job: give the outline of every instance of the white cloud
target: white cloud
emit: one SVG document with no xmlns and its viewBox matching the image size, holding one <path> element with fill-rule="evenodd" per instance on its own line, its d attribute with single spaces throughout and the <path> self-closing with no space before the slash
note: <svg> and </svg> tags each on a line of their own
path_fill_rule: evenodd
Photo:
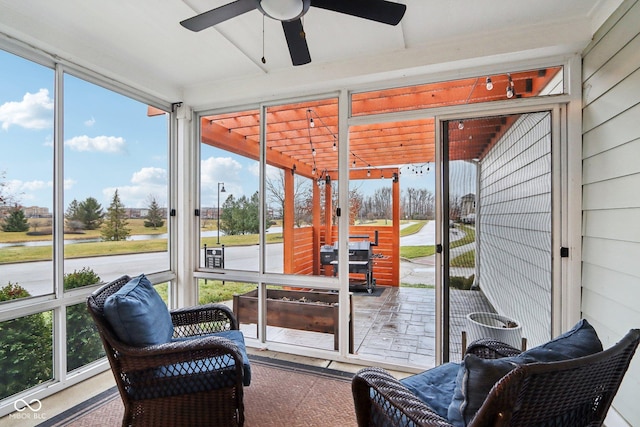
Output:
<svg viewBox="0 0 640 427">
<path fill-rule="evenodd" d="M 15 202 L 24 205 L 32 204 L 36 200 L 40 200 L 44 197 L 45 200 L 51 200 L 53 196 L 51 192 L 53 182 L 49 181 L 36 180 L 30 181 L 25 181 L 13 179 L 5 182 L 5 186 L 3 190 L 7 195 L 11 195 Z M 48 196 L 36 193 L 45 190 L 49 192 Z"/>
<path fill-rule="evenodd" d="M 2 122 L 2 129 L 8 130 L 11 125 L 16 125 L 28 129 L 44 129 L 51 128 L 53 124 L 53 116 L 54 102 L 49 96 L 48 89 L 40 89 L 36 94 L 26 93 L 21 101 L 15 102 L 6 102 L 0 106 L 0 122 Z"/>
<path fill-rule="evenodd" d="M 34 180 L 36 181 L 28 181 L 23 183 L 22 185 L 22 189 L 23 191 L 32 192 L 40 190 L 45 189 L 51 188 L 52 184 L 51 182 L 47 182 L 39 180 Z"/>
<path fill-rule="evenodd" d="M 201 206 L 217 206 L 217 202 L 218 182 L 224 183 L 224 187 L 226 192 L 220 195 L 221 203 L 232 193 L 236 198 L 241 197 L 243 181 L 252 178 L 246 176 L 247 172 L 239 162 L 230 157 L 210 157 L 201 161 Z"/>
<path fill-rule="evenodd" d="M 116 187 L 111 187 L 103 189 L 103 195 L 105 202 L 102 207 L 107 209 L 117 189 L 121 201 L 125 207 L 136 208 L 143 208 L 148 206 L 149 196 L 155 197 L 157 202 L 162 206 L 166 205 L 167 185 L 167 172 L 164 168 L 146 167 L 134 172 L 131 179 L 131 185 Z"/>
<path fill-rule="evenodd" d="M 64 189 L 67 190 L 68 190 L 74 187 L 77 182 L 76 180 L 70 179 L 65 179 L 64 182 Z"/>
<path fill-rule="evenodd" d="M 85 121 L 84 123 L 86 127 L 92 127 L 95 123 L 96 121 L 94 117 L 91 117 L 91 118 Z"/>
<path fill-rule="evenodd" d="M 248 169 L 251 174 L 255 177 L 259 177 L 260 170 L 260 166 L 259 162 L 253 162 L 249 165 Z"/>
<path fill-rule="evenodd" d="M 167 174 L 165 169 L 154 167 L 146 167 L 134 173 L 131 182 L 138 185 L 151 184 L 161 184 L 166 185 L 167 179 Z"/>
<path fill-rule="evenodd" d="M 18 194 L 26 192 L 38 191 L 47 188 L 51 188 L 51 182 L 47 182 L 39 180 L 29 181 L 14 180 L 5 181 L 5 187 L 6 191 L 10 194 Z"/>
<path fill-rule="evenodd" d="M 124 151 L 125 141 L 122 137 L 104 136 L 90 137 L 86 135 L 77 136 L 65 141 L 65 145 L 76 151 L 104 152 L 111 153 L 118 153 Z"/>
</svg>

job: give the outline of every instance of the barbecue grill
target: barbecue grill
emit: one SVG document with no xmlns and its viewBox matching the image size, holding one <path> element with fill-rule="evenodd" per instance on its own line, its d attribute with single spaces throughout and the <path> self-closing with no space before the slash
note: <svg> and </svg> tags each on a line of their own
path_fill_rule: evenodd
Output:
<svg viewBox="0 0 640 427">
<path fill-rule="evenodd" d="M 373 273 L 374 259 L 376 256 L 373 252 L 373 247 L 378 245 L 378 232 L 375 230 L 375 241 L 366 240 L 350 241 L 353 239 L 368 239 L 369 235 L 353 235 L 349 236 L 349 274 L 364 274 L 364 281 L 360 280 L 350 280 L 350 288 L 356 286 L 364 286 L 370 294 L 376 286 L 376 282 Z M 333 275 L 337 277 L 338 271 L 338 241 L 331 245 L 322 245 L 320 251 L 320 260 L 322 265 L 329 265 L 333 266 Z"/>
</svg>

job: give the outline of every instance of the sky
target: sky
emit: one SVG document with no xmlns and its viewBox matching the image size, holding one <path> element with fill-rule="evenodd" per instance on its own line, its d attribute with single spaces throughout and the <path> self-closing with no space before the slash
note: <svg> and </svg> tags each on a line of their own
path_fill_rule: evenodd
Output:
<svg viewBox="0 0 640 427">
<path fill-rule="evenodd" d="M 167 116 L 147 117 L 147 105 L 69 75 L 64 76 L 64 205 L 66 209 L 72 200 L 82 201 L 89 197 L 95 197 L 106 211 L 116 190 L 125 207 L 147 207 L 152 197 L 162 206 L 166 206 L 168 170 L 167 141 L 168 129 Z M 53 70 L 0 50 L 0 182 L 5 183 L 3 195 L 11 194 L 20 205 L 53 208 L 53 154 L 54 74 Z M 218 183 L 224 183 L 225 193 L 221 193 L 221 204 L 232 193 L 237 199 L 243 195 L 250 196 L 258 189 L 258 162 L 203 145 L 201 155 L 201 207 L 216 207 Z M 435 188 L 434 169 L 432 165 L 415 168 L 410 166 L 402 169 L 401 188 Z M 365 194 L 372 192 L 381 185 L 390 186 L 390 180 L 376 180 L 359 186 Z"/>
<path fill-rule="evenodd" d="M 167 181 L 167 120 L 165 116 L 148 117 L 146 105 L 66 74 L 64 81 L 65 90 L 64 109 L 65 118 L 64 139 L 64 156 L 65 208 L 73 199 L 81 201 L 93 196 L 106 209 L 116 190 L 126 207 L 145 207 L 151 195 L 162 205 L 166 205 Z M 4 192 L 13 195 L 22 206 L 40 206 L 52 209 L 53 155 L 54 71 L 5 52 L 0 51 L 0 173 L 5 184 Z"/>
</svg>

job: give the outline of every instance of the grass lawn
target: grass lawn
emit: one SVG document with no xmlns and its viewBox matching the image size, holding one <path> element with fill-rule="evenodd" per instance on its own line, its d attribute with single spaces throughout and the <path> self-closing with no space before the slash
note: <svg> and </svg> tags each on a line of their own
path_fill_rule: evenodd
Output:
<svg viewBox="0 0 640 427">
<path fill-rule="evenodd" d="M 89 242 L 78 244 L 65 245 L 65 258 L 74 258 L 94 256 L 128 254 L 167 251 L 167 238 L 157 238 L 155 239 L 145 240 L 109 242 Z M 52 260 L 52 246 L 48 246 L 13 246 L 0 249 L 0 263 L 10 263 L 45 260 Z M 0 230 L 0 243 L 16 243 L 38 241 L 52 241 L 52 235 L 29 235 L 25 232 L 4 232 Z M 145 234 L 156 235 L 168 232 L 166 226 L 155 229 L 144 227 L 144 219 L 130 219 L 127 226 L 131 229 L 130 235 L 140 235 Z M 250 235 L 220 236 L 220 243 L 228 246 L 241 246 L 258 244 L 258 234 Z M 101 239 L 100 230 L 87 230 L 83 234 L 65 233 L 65 239 L 72 240 Z M 268 243 L 275 243 L 282 242 L 282 233 L 268 233 L 266 237 Z M 212 246 L 217 245 L 217 237 L 207 237 L 202 239 L 202 243 Z M 40 225 L 35 229 L 40 232 L 45 231 L 47 227 Z"/>
<path fill-rule="evenodd" d="M 65 258 L 73 258 L 95 256 L 167 251 L 167 239 L 151 239 L 149 240 L 110 242 L 89 242 L 78 245 L 65 245 Z M 16 246 L 3 248 L 0 252 L 0 263 L 11 263 L 29 261 L 48 260 L 52 259 L 52 246 Z M 51 240 L 51 235 L 29 235 L 25 232 L 11 233 L 0 231 L 0 243 L 12 243 Z M 425 245 L 423 246 L 404 246 L 400 248 L 400 257 L 408 259 L 412 259 L 428 256 L 435 254 L 435 245 Z M 220 236 L 220 243 L 226 246 L 242 246 L 258 244 L 258 234 L 242 235 Z M 166 226 L 155 229 L 144 227 L 144 219 L 133 219 L 128 221 L 128 226 L 131 230 L 131 235 L 148 234 L 162 234 L 167 232 Z M 459 229 L 465 233 L 465 237 L 452 243 L 452 247 L 464 245 L 475 241 L 475 232 L 474 228 L 459 224 Z M 474 267 L 474 253 L 470 251 L 452 260 L 452 266 Z M 429 222 L 425 220 L 414 221 L 400 231 L 401 236 L 409 235 L 419 231 Z M 65 239 L 97 239 L 101 237 L 100 230 L 88 230 L 81 234 L 65 234 Z M 266 238 L 266 243 L 283 243 L 282 233 L 267 233 Z M 211 246 L 217 245 L 217 236 L 202 238 L 202 243 Z M 215 230 L 215 221 L 207 221 L 205 231 Z M 390 221 L 382 219 L 370 223 L 381 225 L 386 224 L 390 225 Z M 47 227 L 43 225 L 39 225 L 36 230 L 43 231 Z"/>
</svg>

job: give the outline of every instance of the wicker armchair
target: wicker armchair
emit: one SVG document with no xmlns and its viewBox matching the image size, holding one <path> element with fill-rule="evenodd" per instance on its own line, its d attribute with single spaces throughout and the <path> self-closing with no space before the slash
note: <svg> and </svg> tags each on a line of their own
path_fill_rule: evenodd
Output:
<svg viewBox="0 0 640 427">
<path fill-rule="evenodd" d="M 592 355 L 564 361 L 520 365 L 502 378 L 495 384 L 469 426 L 598 426 L 602 424 L 640 340 L 640 330 L 634 328 L 620 342 L 608 349 Z M 402 384 L 384 370 L 377 368 L 364 368 L 353 377 L 352 387 L 358 426 L 452 426 L 447 420 L 439 416 Z M 466 352 L 487 358 L 497 358 L 514 355 L 520 351 L 492 341 L 482 340 L 471 345 Z"/>
<path fill-rule="evenodd" d="M 243 385 L 248 385 L 242 352 L 232 340 L 215 336 L 216 332 L 238 329 L 238 324 L 231 310 L 224 305 L 212 304 L 176 310 L 170 313 L 174 328 L 174 339 L 167 343 L 144 347 L 132 347 L 120 341 L 105 316 L 103 308 L 107 298 L 129 282 L 129 276 L 124 276 L 101 287 L 87 298 L 88 308 L 95 321 L 122 399 L 125 410 L 122 425 L 183 426 L 209 425 L 242 426 L 244 422 Z"/>
</svg>

